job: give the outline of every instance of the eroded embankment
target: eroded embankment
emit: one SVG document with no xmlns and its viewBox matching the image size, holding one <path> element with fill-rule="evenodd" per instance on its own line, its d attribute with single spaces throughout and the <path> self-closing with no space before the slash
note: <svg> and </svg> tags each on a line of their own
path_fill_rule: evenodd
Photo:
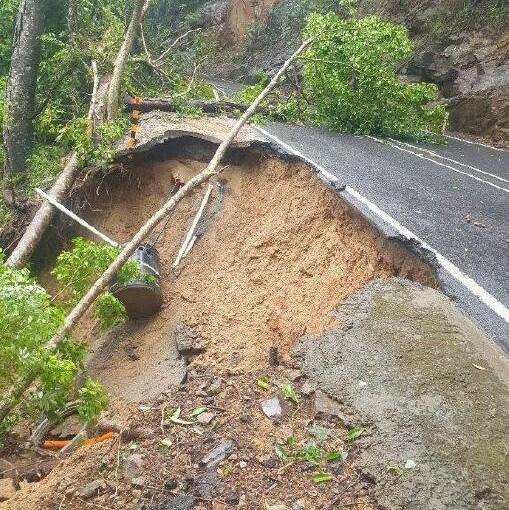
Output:
<svg viewBox="0 0 509 510">
<path fill-rule="evenodd" d="M 91 367 L 111 392 L 132 400 L 141 400 L 162 392 L 172 382 L 179 382 L 183 375 L 174 347 L 173 332 L 177 325 L 185 325 L 199 336 L 207 351 L 195 360 L 218 372 L 258 369 L 267 365 L 269 349 L 275 346 L 284 360 L 295 341 L 304 334 L 318 333 L 332 323 L 331 311 L 343 300 L 375 277 L 401 276 L 435 287 L 436 281 L 432 269 L 403 246 L 386 239 L 302 164 L 287 162 L 246 151 L 242 164 L 228 167 L 219 178 L 224 181 L 225 196 L 221 204 L 217 201 L 218 189 L 216 185 L 209 210 L 218 209 L 202 236 L 176 272 L 170 268 L 204 194 L 200 189 L 180 203 L 156 245 L 161 256 L 164 303 L 160 314 L 149 320 L 134 321 L 97 340 L 99 328 L 91 321 L 81 325 L 81 332 L 92 341 L 93 351 Z M 89 185 L 83 215 L 99 228 L 120 242 L 126 242 L 170 194 L 176 179 L 186 181 L 203 167 L 203 163 L 187 159 L 147 160 L 109 176 L 98 185 Z"/>
</svg>

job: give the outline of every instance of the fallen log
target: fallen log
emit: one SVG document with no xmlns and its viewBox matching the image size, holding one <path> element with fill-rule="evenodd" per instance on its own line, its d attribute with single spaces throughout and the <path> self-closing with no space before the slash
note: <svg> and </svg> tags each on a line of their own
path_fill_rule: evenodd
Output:
<svg viewBox="0 0 509 510">
<path fill-rule="evenodd" d="M 155 98 L 150 98 L 142 99 L 139 103 L 135 103 L 133 97 L 127 97 L 124 102 L 124 109 L 128 112 L 135 110 L 143 112 L 148 112 L 158 110 L 168 112 L 174 112 L 178 109 L 179 103 L 171 99 Z M 244 112 L 249 108 L 249 104 L 226 100 L 211 101 L 207 100 L 191 100 L 189 103 L 194 107 L 201 109 L 205 113 L 216 114 L 227 113 Z M 258 107 L 257 112 L 266 114 L 270 113 L 269 109 L 265 107 Z"/>
</svg>

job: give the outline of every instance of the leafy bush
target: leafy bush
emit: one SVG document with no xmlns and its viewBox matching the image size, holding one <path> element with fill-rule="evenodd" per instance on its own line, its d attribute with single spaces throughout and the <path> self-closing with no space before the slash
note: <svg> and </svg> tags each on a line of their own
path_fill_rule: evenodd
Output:
<svg viewBox="0 0 509 510">
<path fill-rule="evenodd" d="M 439 132 L 446 122 L 446 111 L 444 105 L 430 106 L 430 102 L 436 98 L 437 86 L 428 83 L 406 84 L 401 83 L 396 73 L 397 68 L 411 57 L 413 47 L 405 28 L 385 21 L 375 15 L 357 19 L 342 19 L 334 14 L 313 14 L 309 16 L 304 36 L 316 38 L 304 56 L 304 93 L 315 109 L 311 116 L 316 122 L 342 132 L 411 138 L 426 138 L 426 131 Z"/>
<path fill-rule="evenodd" d="M 58 257 L 56 265 L 52 272 L 61 286 L 67 302 L 67 306 L 72 306 L 77 303 L 99 276 L 104 272 L 120 253 L 120 249 L 108 245 L 98 244 L 86 239 L 78 237 L 72 240 L 72 249 L 61 253 Z M 97 299 L 94 310 L 95 315 L 103 329 L 108 329 L 123 322 L 126 318 L 126 310 L 122 303 L 110 293 L 106 292 Z M 154 282 L 154 276 L 141 272 L 139 264 L 135 261 L 129 260 L 116 275 L 117 282 L 125 284 L 130 281 L 138 280 L 150 283 Z"/>
<path fill-rule="evenodd" d="M 53 416 L 70 400 L 78 399 L 81 416 L 88 421 L 93 421 L 106 404 L 106 395 L 99 385 L 90 380 L 80 389 L 75 389 L 75 380 L 78 370 L 82 368 L 82 363 L 85 352 L 83 345 L 66 339 L 55 352 L 49 352 L 45 345 L 62 324 L 65 316 L 61 308 L 55 305 L 46 291 L 31 278 L 28 269 L 14 270 L 4 265 L 2 252 L 0 252 L 0 337 L 0 392 L 4 391 L 18 381 L 35 375 L 36 381 L 34 388 L 20 412 L 22 417 L 37 416 L 43 413 Z M 8 429 L 13 421 L 11 416 L 7 421 L 0 423 L 0 433 Z M 95 396 L 93 400 L 89 397 L 92 390 Z"/>
</svg>

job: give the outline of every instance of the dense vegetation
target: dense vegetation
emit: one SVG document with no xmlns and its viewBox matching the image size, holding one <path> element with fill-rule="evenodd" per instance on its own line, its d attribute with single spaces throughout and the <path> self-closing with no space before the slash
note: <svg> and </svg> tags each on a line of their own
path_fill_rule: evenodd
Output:
<svg viewBox="0 0 509 510">
<path fill-rule="evenodd" d="M 446 115 L 444 106 L 429 106 L 437 96 L 438 89 L 434 84 L 424 83 L 406 84 L 401 82 L 396 73 L 398 67 L 412 56 L 413 47 L 405 28 L 385 21 L 376 16 L 344 19 L 330 13 L 325 15 L 310 15 L 305 32 L 307 37 L 315 38 L 315 42 L 306 53 L 304 67 L 304 95 L 316 111 L 311 114 L 319 124 L 344 132 L 419 139 L 428 137 L 428 132 L 439 132 L 445 127 Z"/>
<path fill-rule="evenodd" d="M 50 352 L 45 345 L 64 320 L 65 315 L 63 309 L 56 305 L 47 291 L 32 278 L 27 269 L 15 270 L 6 267 L 3 262 L 3 255 L 0 251 L 0 342 L 0 391 L 4 391 L 18 381 L 28 377 L 36 380 L 27 398 L 16 414 L 12 414 L 0 424 L 0 441 L 2 434 L 20 417 L 34 418 L 44 414 L 53 417 L 70 401 L 77 401 L 79 415 L 87 422 L 93 421 L 106 404 L 107 400 L 105 393 L 99 384 L 87 377 L 79 386 L 75 384 L 76 376 L 83 368 L 83 359 L 87 350 L 83 342 L 64 341 L 56 352 Z"/>
</svg>

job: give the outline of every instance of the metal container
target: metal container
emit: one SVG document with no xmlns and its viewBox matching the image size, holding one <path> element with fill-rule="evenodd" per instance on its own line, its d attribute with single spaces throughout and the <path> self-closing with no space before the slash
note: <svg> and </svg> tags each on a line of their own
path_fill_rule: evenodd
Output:
<svg viewBox="0 0 509 510">
<path fill-rule="evenodd" d="M 135 260 L 139 265 L 142 279 L 138 280 L 133 280 L 126 283 L 121 283 L 117 281 L 110 286 L 110 292 L 122 302 L 126 309 L 127 315 L 131 318 L 144 318 L 151 317 L 160 310 L 163 301 L 160 285 L 160 265 L 159 252 L 152 246 L 147 244 L 143 244 L 138 247 L 129 260 Z"/>
</svg>

